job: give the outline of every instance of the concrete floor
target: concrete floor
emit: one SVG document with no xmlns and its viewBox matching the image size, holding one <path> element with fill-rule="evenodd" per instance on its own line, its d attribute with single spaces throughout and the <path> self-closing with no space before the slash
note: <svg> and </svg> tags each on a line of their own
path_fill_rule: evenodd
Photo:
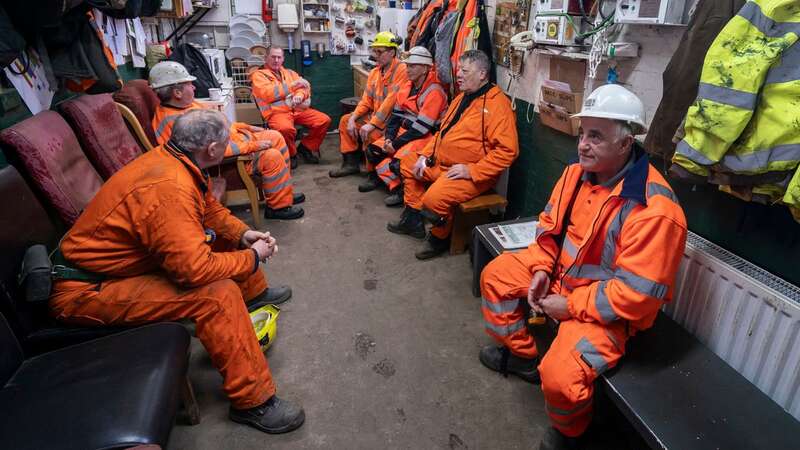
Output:
<svg viewBox="0 0 800 450">
<path fill-rule="evenodd" d="M 266 221 L 264 227 L 278 237 L 279 251 L 266 268 L 271 283 L 291 285 L 294 297 L 282 308 L 275 345 L 266 353 L 281 396 L 302 403 L 307 417 L 304 427 L 285 435 L 269 435 L 227 420 L 228 403 L 221 389 L 221 379 L 198 340 L 194 340 L 190 373 L 202 414 L 201 424 L 191 427 L 179 421 L 172 432 L 169 449 L 345 448 L 350 449 L 401 448 L 447 449 L 486 448 L 498 449 L 535 448 L 547 424 L 540 388 L 513 377 L 507 379 L 483 367 L 476 358 L 481 347 L 491 342 L 483 331 L 479 300 L 470 294 L 471 274 L 468 255 L 447 256 L 421 263 L 412 255 L 422 242 L 386 232 L 386 222 L 399 216 L 400 209 L 383 206 L 384 192 L 358 193 L 356 187 L 363 177 L 328 178 L 327 171 L 339 164 L 337 135 L 326 138 L 321 166 L 301 165 L 295 173 L 295 187 L 307 195 L 305 218 L 293 222 Z M 249 220 L 249 211 L 239 210 L 236 215 Z"/>
</svg>

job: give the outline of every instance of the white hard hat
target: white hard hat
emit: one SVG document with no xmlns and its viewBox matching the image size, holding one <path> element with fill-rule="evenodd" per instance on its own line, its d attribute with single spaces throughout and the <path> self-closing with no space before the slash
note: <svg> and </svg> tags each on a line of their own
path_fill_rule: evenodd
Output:
<svg viewBox="0 0 800 450">
<path fill-rule="evenodd" d="M 429 51 L 425 47 L 419 46 L 415 46 L 409 50 L 406 56 L 403 61 L 407 64 L 419 64 L 433 66 L 433 57 Z"/>
<path fill-rule="evenodd" d="M 611 119 L 626 122 L 631 126 L 634 134 L 643 134 L 647 132 L 645 108 L 641 100 L 634 94 L 622 86 L 615 84 L 608 84 L 600 87 L 593 91 L 584 101 L 582 111 L 571 117 L 590 117 Z"/>
<path fill-rule="evenodd" d="M 196 80 L 196 77 L 192 76 L 182 64 L 172 61 L 163 61 L 158 63 L 150 70 L 149 77 L 149 83 L 151 88 L 155 89 L 163 87 Z"/>
</svg>

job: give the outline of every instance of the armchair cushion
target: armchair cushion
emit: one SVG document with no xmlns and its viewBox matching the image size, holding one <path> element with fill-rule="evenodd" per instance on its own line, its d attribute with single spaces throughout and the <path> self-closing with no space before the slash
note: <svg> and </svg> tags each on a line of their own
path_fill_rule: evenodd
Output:
<svg viewBox="0 0 800 450">
<path fill-rule="evenodd" d="M 129 80 L 120 90 L 113 94 L 113 99 L 118 102 L 126 106 L 132 111 L 139 121 L 144 131 L 153 146 L 157 144 L 155 134 L 152 128 L 152 120 L 153 114 L 159 103 L 158 98 L 149 86 L 147 80 Z"/>
</svg>

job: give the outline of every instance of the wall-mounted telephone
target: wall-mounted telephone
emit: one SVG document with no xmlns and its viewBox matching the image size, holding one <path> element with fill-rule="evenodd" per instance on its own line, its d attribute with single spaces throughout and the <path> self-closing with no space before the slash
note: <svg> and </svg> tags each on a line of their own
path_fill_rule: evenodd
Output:
<svg viewBox="0 0 800 450">
<path fill-rule="evenodd" d="M 524 31 L 515 35 L 511 38 L 509 42 L 509 46 L 515 50 L 525 51 L 529 51 L 533 48 L 535 44 L 534 39 L 534 31 Z"/>
</svg>

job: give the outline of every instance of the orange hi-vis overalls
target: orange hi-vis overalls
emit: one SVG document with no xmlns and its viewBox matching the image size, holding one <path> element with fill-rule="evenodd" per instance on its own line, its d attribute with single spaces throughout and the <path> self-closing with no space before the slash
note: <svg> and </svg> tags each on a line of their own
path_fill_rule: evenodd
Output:
<svg viewBox="0 0 800 450">
<path fill-rule="evenodd" d="M 414 91 L 414 86 L 411 80 L 407 81 L 398 92 L 392 114 L 387 124 L 385 135 L 371 144 L 382 149 L 385 139 L 390 139 L 395 150 L 395 154 L 381 161 L 376 167 L 376 172 L 381 180 L 392 190 L 396 189 L 401 183 L 398 166 L 394 171 L 390 168 L 393 159 L 400 160 L 410 154 L 418 154 L 432 138 L 434 132 L 440 123 L 442 117 L 447 108 L 447 93 L 438 81 L 436 70 L 432 67 L 419 90 Z"/>
<path fill-rule="evenodd" d="M 603 184 L 593 184 L 578 163 L 568 166 L 553 190 L 549 201 L 540 215 L 536 241 L 525 250 L 515 253 L 504 253 L 487 265 L 481 276 L 482 307 L 487 333 L 517 356 L 531 359 L 538 354 L 534 341 L 526 328 L 523 305 L 534 273 L 540 270 L 549 273 L 551 281 L 548 294 L 565 296 L 571 318 L 560 323 L 557 336 L 539 365 L 546 408 L 553 426 L 567 436 L 580 436 L 591 422 L 593 382 L 603 372 L 615 366 L 624 353 L 627 339 L 638 331 L 651 327 L 660 307 L 672 298 L 675 277 L 683 254 L 687 230 L 685 216 L 670 186 L 648 160 L 642 149 L 636 149 L 627 166 L 615 178 Z M 559 251 L 558 239 L 565 225 L 567 230 L 558 262 L 554 260 Z M 579 189 L 569 218 L 563 217 L 575 190 Z"/>
<path fill-rule="evenodd" d="M 196 333 L 223 377 L 223 388 L 235 408 L 249 408 L 260 404 L 274 394 L 275 388 L 268 365 L 257 340 L 245 304 L 267 288 L 266 278 L 259 268 L 255 251 L 249 248 L 239 249 L 240 239 L 248 227 L 214 199 L 207 187 L 207 179 L 187 156 L 168 145 L 157 147 L 128 164 L 105 183 L 63 239 L 60 246 L 63 256 L 73 267 L 105 277 L 102 282 L 56 280 L 49 303 L 52 315 L 58 320 L 83 326 L 136 325 L 154 322 L 190 319 L 196 323 Z M 206 229 L 213 230 L 217 238 L 213 246 L 206 243 Z"/>
<path fill-rule="evenodd" d="M 359 150 L 359 137 L 354 138 L 347 133 L 347 124 L 351 116 L 355 117 L 358 128 L 367 123 L 372 124 L 375 128 L 368 137 L 367 142 L 362 143 L 365 147 L 382 136 L 386 123 L 394 106 L 396 95 L 402 85 L 407 81 L 406 65 L 395 58 L 385 70 L 376 67 L 370 71 L 365 89 L 354 111 L 341 117 L 339 125 L 340 147 L 341 153 L 350 153 Z"/>
<path fill-rule="evenodd" d="M 471 95 L 472 100 L 461 113 L 459 107 L 465 99 L 463 92 L 453 100 L 444 116 L 440 129 L 421 151 L 420 156 L 435 157 L 435 164 L 425 169 L 422 180 L 417 180 L 413 175 L 413 167 L 417 158 L 409 157 L 401 159 L 401 172 L 404 182 L 404 201 L 407 206 L 417 210 L 426 209 L 446 219 L 445 224 L 430 229 L 433 236 L 444 240 L 450 233 L 452 222 L 452 207 L 476 197 L 494 186 L 501 173 L 512 164 L 519 152 L 515 116 L 508 98 L 497 86 L 488 84 Z M 455 163 L 467 165 L 471 179 L 447 179 L 446 174 Z"/>
<path fill-rule="evenodd" d="M 291 156 L 296 155 L 296 148 L 295 141 L 297 133 L 294 124 L 299 124 L 308 128 L 308 132 L 301 141 L 302 145 L 312 151 L 317 152 L 326 134 L 331 121 L 330 117 L 324 113 L 309 107 L 311 96 L 310 85 L 294 71 L 281 67 L 277 73 L 269 69 L 263 69 L 253 72 L 250 77 L 253 95 L 264 120 L 270 128 L 279 131 L 285 138 Z M 305 101 L 300 105 L 294 105 L 286 100 L 298 94 L 302 96 Z"/>
<path fill-rule="evenodd" d="M 261 178 L 261 187 L 264 193 L 266 206 L 276 210 L 293 205 L 293 182 L 290 169 L 290 160 L 288 148 L 282 135 L 276 130 L 265 130 L 256 132 L 250 131 L 250 125 L 239 122 L 232 122 L 230 129 L 230 142 L 225 151 L 225 157 L 251 154 L 255 154 L 253 161 L 247 163 L 248 173 Z M 163 104 L 158 106 L 153 117 L 152 125 L 159 144 L 164 145 L 169 141 L 175 120 L 184 113 L 193 109 L 204 109 L 204 105 L 194 102 L 187 107 L 182 109 Z M 265 150 L 259 150 L 258 141 L 271 141 L 271 147 Z"/>
</svg>

